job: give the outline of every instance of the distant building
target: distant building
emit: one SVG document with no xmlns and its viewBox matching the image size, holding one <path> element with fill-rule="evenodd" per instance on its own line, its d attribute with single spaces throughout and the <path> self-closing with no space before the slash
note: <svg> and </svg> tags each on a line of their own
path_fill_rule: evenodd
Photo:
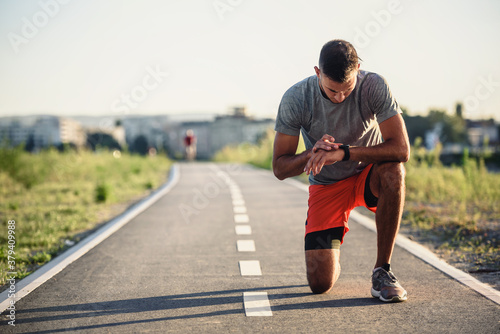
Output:
<svg viewBox="0 0 500 334">
<path fill-rule="evenodd" d="M 185 122 L 169 126 L 166 130 L 168 143 L 167 149 L 172 157 L 181 157 L 184 150 L 183 139 L 187 130 L 192 129 L 197 139 L 197 157 L 201 159 L 210 159 L 216 152 L 229 145 L 236 145 L 243 142 L 256 143 L 266 130 L 273 127 L 275 122 L 273 119 L 266 119 L 258 120 L 248 116 L 244 107 L 234 107 L 231 115 L 217 116 L 213 121 L 193 122 Z"/>
<path fill-rule="evenodd" d="M 80 147 L 84 146 L 86 141 L 86 135 L 83 129 L 79 123 L 71 119 L 52 116 L 38 116 L 35 118 L 12 118 L 2 122 L 2 139 L 7 139 L 11 146 L 15 146 L 28 142 L 31 138 L 33 141 L 33 148 L 38 149 L 52 145 L 56 146 L 67 143 Z"/>
<path fill-rule="evenodd" d="M 147 117 L 141 116 L 128 117 L 130 118 L 123 119 L 123 124 L 126 142 L 130 147 L 139 136 L 144 136 L 148 142 L 149 147 L 154 147 L 158 149 L 163 148 L 166 137 L 165 127 L 169 120 L 164 116 L 151 116 Z"/>
<path fill-rule="evenodd" d="M 33 132 L 35 147 L 44 147 L 52 145 L 69 144 L 73 144 L 78 147 L 83 147 L 86 142 L 86 135 L 81 125 L 77 122 L 68 118 L 54 117 L 45 117 L 37 120 L 34 126 Z"/>
<path fill-rule="evenodd" d="M 27 141 L 29 137 L 32 132 L 32 128 L 31 127 L 27 127 L 20 122 L 16 120 L 8 127 L 7 138 L 12 146 L 17 146 L 23 143 L 27 142 Z"/>
<path fill-rule="evenodd" d="M 484 120 L 478 121 L 466 120 L 466 125 L 468 138 L 470 143 L 472 147 L 480 147 L 484 144 L 492 145 L 496 145 L 500 144 L 499 132 L 499 128 L 493 119 L 488 120 Z"/>
<path fill-rule="evenodd" d="M 131 148 L 139 137 L 144 137 L 149 148 L 154 148 L 160 151 L 164 148 L 170 156 L 176 158 L 182 158 L 185 152 L 184 139 L 187 130 L 192 129 L 197 139 L 197 158 L 204 159 L 210 159 L 218 151 L 228 145 L 237 145 L 243 142 L 256 143 L 266 131 L 274 126 L 275 121 L 271 119 L 256 119 L 248 115 L 245 107 L 238 106 L 233 108 L 231 114 L 220 116 L 208 115 L 200 115 L 178 119 L 167 115 L 146 116 L 134 115 L 128 115 L 119 119 L 111 119 L 115 126 L 103 125 L 103 117 L 75 116 L 70 119 L 54 116 L 33 116 L 0 118 L 0 141 L 5 138 L 12 146 L 30 142 L 30 146 L 37 150 L 52 145 L 57 146 L 64 143 L 70 143 L 79 147 L 87 145 L 87 134 L 91 136 L 98 133 L 111 135 L 123 148 L 125 143 Z"/>
</svg>

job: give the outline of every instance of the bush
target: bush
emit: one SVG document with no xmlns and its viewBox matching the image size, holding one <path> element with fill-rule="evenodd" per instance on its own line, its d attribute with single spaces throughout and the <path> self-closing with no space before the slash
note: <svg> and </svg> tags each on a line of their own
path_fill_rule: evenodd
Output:
<svg viewBox="0 0 500 334">
<path fill-rule="evenodd" d="M 98 203 L 106 202 L 110 197 L 111 193 L 111 187 L 109 184 L 105 183 L 100 183 L 96 185 L 95 196 L 95 201 Z"/>
<path fill-rule="evenodd" d="M 12 179 L 21 184 L 27 189 L 31 188 L 35 185 L 42 183 L 45 179 L 48 173 L 47 165 L 40 163 L 30 163 L 31 155 L 23 150 L 22 146 L 14 148 L 6 148 L 4 147 L 0 148 L 0 170 L 6 172 Z M 39 161 L 40 157 L 38 157 Z"/>
</svg>

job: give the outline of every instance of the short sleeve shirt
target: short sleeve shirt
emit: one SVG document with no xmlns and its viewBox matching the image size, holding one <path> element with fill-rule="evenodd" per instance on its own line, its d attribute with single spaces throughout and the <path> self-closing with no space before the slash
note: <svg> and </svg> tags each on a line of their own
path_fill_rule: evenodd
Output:
<svg viewBox="0 0 500 334">
<path fill-rule="evenodd" d="M 357 146 L 369 147 L 382 143 L 383 139 L 378 124 L 402 112 L 397 102 L 393 97 L 387 83 L 383 77 L 375 73 L 364 71 L 359 71 L 355 88 L 347 98 L 341 103 L 334 103 L 322 95 L 316 75 L 306 78 L 288 89 L 281 100 L 276 121 L 275 130 L 286 135 L 298 136 L 302 132 L 306 148 L 312 148 L 317 141 L 325 134 L 333 136 L 336 142 Z M 361 172 L 368 164 L 363 162 L 353 161 L 345 161 L 326 166 L 322 170 L 318 175 L 309 177 L 310 184 L 332 184 Z"/>
</svg>

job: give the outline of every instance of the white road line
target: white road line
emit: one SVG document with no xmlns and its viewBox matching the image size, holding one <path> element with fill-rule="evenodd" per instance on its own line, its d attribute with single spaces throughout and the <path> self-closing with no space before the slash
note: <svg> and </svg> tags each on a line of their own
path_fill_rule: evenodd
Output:
<svg viewBox="0 0 500 334">
<path fill-rule="evenodd" d="M 236 234 L 239 235 L 251 235 L 252 233 L 251 226 L 249 225 L 236 225 L 235 228 Z"/>
<path fill-rule="evenodd" d="M 254 240 L 237 240 L 237 248 L 238 252 L 255 252 L 256 250 Z"/>
<path fill-rule="evenodd" d="M 233 212 L 236 214 L 243 214 L 247 212 L 247 210 L 245 206 L 234 206 L 233 208 Z"/>
<path fill-rule="evenodd" d="M 423 246 L 409 239 L 402 235 L 398 235 L 395 244 L 404 249 L 437 269 L 496 303 L 500 305 L 500 291 L 497 290 L 480 281 L 468 274 L 452 266 L 440 259 L 432 252 Z M 351 218 L 361 225 L 376 233 L 376 225 L 374 220 L 353 210 L 351 213 Z M 308 186 L 294 179 L 288 179 L 283 182 L 285 182 L 308 193 Z"/>
<path fill-rule="evenodd" d="M 235 206 L 243 206 L 245 205 L 245 201 L 242 199 L 233 199 L 232 203 L 234 207 Z"/>
<path fill-rule="evenodd" d="M 78 259 L 107 238 L 153 204 L 172 189 L 177 183 L 180 177 L 179 166 L 174 164 L 171 168 L 168 182 L 155 191 L 152 195 L 144 199 L 120 215 L 116 217 L 99 229 L 40 268 L 30 275 L 16 283 L 16 302 L 34 290 L 61 271 L 70 264 Z M 9 290 L 0 293 L 0 312 L 2 312 L 9 306 L 12 299 L 8 297 Z"/>
<path fill-rule="evenodd" d="M 239 264 L 241 276 L 262 276 L 262 270 L 261 272 L 260 262 L 257 260 L 248 260 L 246 261 L 239 261 Z"/>
<path fill-rule="evenodd" d="M 450 265 L 436 256 L 433 252 L 421 245 L 401 235 L 397 235 L 396 244 L 444 273 L 493 301 L 498 304 L 500 304 L 500 292 L 493 288 L 481 282 L 467 273 L 464 272 Z M 375 232 L 376 234 L 376 227 L 375 222 L 370 218 L 352 210 L 351 215 L 354 220 L 361 225 Z"/>
<path fill-rule="evenodd" d="M 248 215 L 244 214 L 237 214 L 235 215 L 234 216 L 234 221 L 237 223 L 247 223 L 249 222 L 249 218 Z"/>
<path fill-rule="evenodd" d="M 245 311 L 246 316 L 272 316 L 272 313 L 268 297 L 267 292 L 243 292 L 243 299 Z"/>
<path fill-rule="evenodd" d="M 243 199 L 243 197 L 237 197 L 233 196 L 231 197 L 232 201 L 242 201 Z"/>
</svg>

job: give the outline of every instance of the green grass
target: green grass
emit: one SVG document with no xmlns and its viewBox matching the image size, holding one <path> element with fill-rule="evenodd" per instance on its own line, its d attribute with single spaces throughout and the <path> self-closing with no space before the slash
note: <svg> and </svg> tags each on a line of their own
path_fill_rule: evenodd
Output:
<svg viewBox="0 0 500 334">
<path fill-rule="evenodd" d="M 22 278 L 49 260 L 70 244 L 79 241 L 86 233 L 125 209 L 129 205 L 165 182 L 171 163 L 166 157 L 146 157 L 124 154 L 119 158 L 114 158 L 111 152 L 103 151 L 95 153 L 85 151 L 60 153 L 54 150 L 45 151 L 35 155 L 28 154 L 19 149 L 0 149 L 0 217 L 0 285 L 5 284 L 8 252 L 8 220 L 15 220 L 15 255 L 17 278 Z"/>
<path fill-rule="evenodd" d="M 483 159 L 470 158 L 465 151 L 462 166 L 445 167 L 439 162 L 440 148 L 429 152 L 417 144 L 416 148 L 412 148 L 412 156 L 409 162 L 405 164 L 407 172 L 406 181 L 406 203 L 401 229 L 420 241 L 431 243 L 436 247 L 436 251 L 450 260 L 464 264 L 463 269 L 471 271 L 500 271 L 500 173 L 489 173 L 485 167 Z M 242 144 L 234 147 L 226 147 L 216 155 L 216 161 L 227 161 L 251 164 L 263 168 L 271 168 L 274 133 L 269 131 L 259 145 Z M 301 140 L 297 151 L 301 152 L 305 149 Z M 299 179 L 307 183 L 307 176 L 303 173 Z"/>
<path fill-rule="evenodd" d="M 257 145 L 251 144 L 247 142 L 237 145 L 228 146 L 217 152 L 213 158 L 214 161 L 221 162 L 248 163 L 261 168 L 267 169 L 271 169 L 272 165 L 272 157 L 274 137 L 274 131 L 268 130 Z"/>
<path fill-rule="evenodd" d="M 429 152 L 416 146 L 411 160 L 406 164 L 407 174 L 406 182 L 407 188 L 406 205 L 402 223 L 409 233 L 416 235 L 419 240 L 433 243 L 437 252 L 452 262 L 461 262 L 460 267 L 471 272 L 478 271 L 496 271 L 500 270 L 500 200 L 500 175 L 496 173 L 489 173 L 484 165 L 484 160 L 469 157 L 464 151 L 463 165 L 459 166 L 443 167 L 435 157 L 439 155 L 439 147 L 434 151 Z"/>
<path fill-rule="evenodd" d="M 219 162 L 247 163 L 261 168 L 268 169 L 272 169 L 272 161 L 274 137 L 275 135 L 273 130 L 269 129 L 261 139 L 257 145 L 246 142 L 238 145 L 227 146 L 215 154 L 213 160 Z M 305 151 L 305 145 L 301 136 L 299 140 L 299 144 L 297 150 L 298 153 Z"/>
</svg>

